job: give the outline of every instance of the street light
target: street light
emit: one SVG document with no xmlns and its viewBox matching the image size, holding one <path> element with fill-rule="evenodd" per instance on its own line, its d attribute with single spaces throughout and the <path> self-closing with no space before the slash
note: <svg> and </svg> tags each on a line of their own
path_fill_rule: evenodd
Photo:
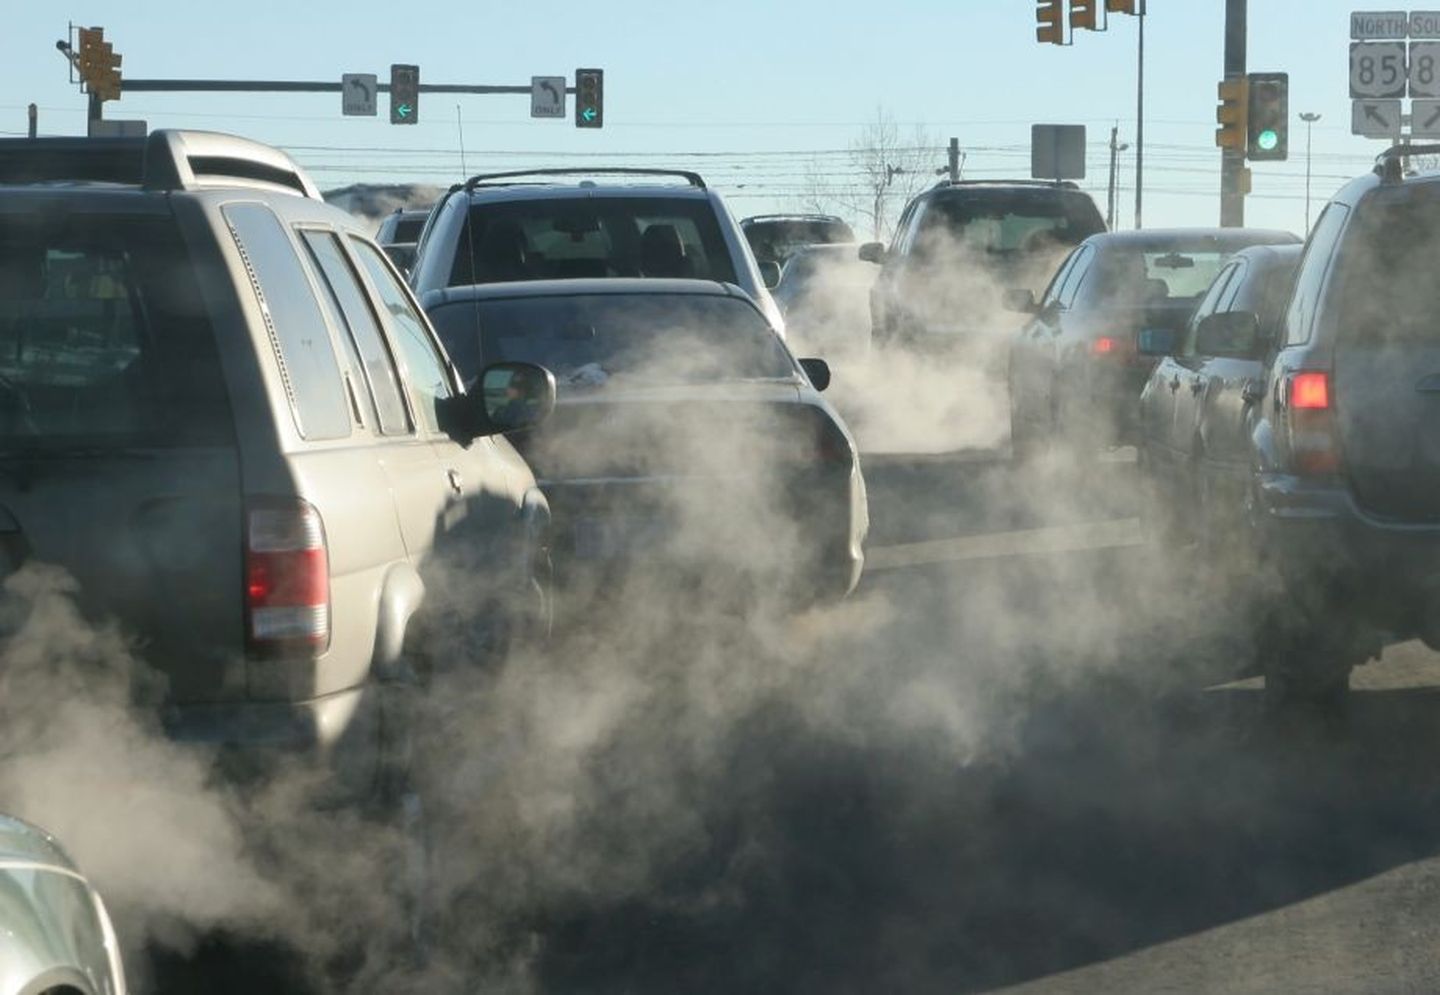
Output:
<svg viewBox="0 0 1440 995">
<path fill-rule="evenodd" d="M 1322 115 L 1319 113 L 1301 112 L 1299 116 L 1307 125 L 1306 157 L 1305 225 L 1307 235 L 1310 229 L 1311 173 L 1311 130 L 1314 122 L 1320 119 Z"/>
</svg>

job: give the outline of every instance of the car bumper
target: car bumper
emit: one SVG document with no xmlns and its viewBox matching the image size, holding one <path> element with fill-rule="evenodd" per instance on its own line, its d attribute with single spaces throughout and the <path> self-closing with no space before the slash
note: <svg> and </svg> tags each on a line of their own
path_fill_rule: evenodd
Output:
<svg viewBox="0 0 1440 995">
<path fill-rule="evenodd" d="M 1335 478 L 1312 478 L 1280 473 L 1258 474 L 1251 518 L 1265 554 L 1277 566 L 1288 588 L 1307 588 L 1343 599 L 1346 606 L 1376 624 L 1405 635 L 1440 635 L 1440 523 L 1407 523 L 1378 518 L 1360 507 L 1347 487 Z"/>
<path fill-rule="evenodd" d="M 348 793 L 363 792 L 373 781 L 388 753 L 382 735 L 382 710 L 388 707 L 384 687 L 373 683 L 296 703 L 256 701 L 170 705 L 162 713 L 162 725 L 168 737 L 177 742 L 215 748 L 219 768 L 226 778 L 241 783 L 261 780 L 298 761 L 327 769 L 335 778 L 335 787 Z M 405 690 L 396 685 L 392 697 L 402 697 Z"/>
</svg>

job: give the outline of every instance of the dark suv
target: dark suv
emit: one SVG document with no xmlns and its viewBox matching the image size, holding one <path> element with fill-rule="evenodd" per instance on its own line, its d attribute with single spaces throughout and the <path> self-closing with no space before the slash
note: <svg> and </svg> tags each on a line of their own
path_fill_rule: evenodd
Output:
<svg viewBox="0 0 1440 995">
<path fill-rule="evenodd" d="M 811 245 L 824 244 L 853 243 L 856 239 L 853 230 L 843 219 L 832 215 L 816 214 L 773 214 L 747 217 L 739 223 L 757 260 L 761 262 L 772 262 L 782 266 L 799 250 Z"/>
<path fill-rule="evenodd" d="M 1274 639 L 1265 661 L 1268 686 L 1280 697 L 1332 695 L 1345 689 L 1350 669 L 1389 640 L 1419 637 L 1440 648 L 1440 319 L 1440 284 L 1433 269 L 1440 254 L 1440 175 L 1403 176 L 1401 156 L 1438 148 L 1401 148 L 1382 156 L 1374 174 L 1349 182 L 1327 206 L 1309 237 L 1265 376 L 1248 393 L 1252 467 L 1246 505 L 1253 538 L 1278 571 L 1279 603 L 1270 629 Z"/>
<path fill-rule="evenodd" d="M 1011 181 L 945 181 L 915 197 L 903 210 L 888 250 L 879 243 L 866 243 L 859 248 L 860 258 L 882 265 L 870 294 L 872 337 L 875 346 L 932 344 L 964 347 L 1002 344 L 1019 320 L 1002 312 L 1003 293 L 1010 288 L 1031 287 L 1037 297 L 1062 259 L 1084 239 L 1106 228 L 1094 201 L 1071 183 Z"/>
<path fill-rule="evenodd" d="M 93 616 L 117 620 L 168 682 L 162 715 L 174 738 L 228 744 L 226 756 L 256 760 L 288 754 L 334 763 L 340 787 L 366 790 L 404 749 L 391 709 L 417 665 L 416 625 L 464 610 L 488 638 L 526 616 L 541 620 L 548 508 L 526 464 L 492 428 L 480 394 L 468 394 L 403 280 L 355 218 L 323 203 L 311 181 L 282 152 L 228 135 L 159 130 L 147 138 L 4 140 L 0 147 L 0 564 L 9 571 L 30 560 L 61 566 L 77 580 L 80 605 Z M 553 402 L 553 379 L 526 365 L 539 415 Z M 523 367 L 512 363 L 481 374 L 502 381 Z"/>
</svg>

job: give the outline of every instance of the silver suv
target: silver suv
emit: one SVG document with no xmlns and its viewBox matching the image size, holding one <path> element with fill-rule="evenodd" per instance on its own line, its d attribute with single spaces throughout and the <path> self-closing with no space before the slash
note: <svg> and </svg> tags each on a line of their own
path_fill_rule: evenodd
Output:
<svg viewBox="0 0 1440 995">
<path fill-rule="evenodd" d="M 736 285 L 756 302 L 772 326 L 784 337 L 783 316 L 768 291 L 779 282 L 780 269 L 773 261 L 758 265 L 743 232 L 721 197 L 697 173 L 668 170 L 599 168 L 517 171 L 476 176 L 451 188 L 434 208 L 421 235 L 409 281 L 419 297 L 454 286 L 549 279 L 625 277 L 682 278 L 708 280 Z M 571 176 L 612 176 L 625 182 L 560 181 Z M 684 180 L 684 184 L 657 182 L 666 177 Z"/>
<path fill-rule="evenodd" d="M 410 672 L 419 622 L 466 608 L 488 635 L 546 611 L 543 589 L 548 507 L 528 468 L 490 423 L 481 391 L 469 396 L 401 277 L 355 219 L 325 204 L 288 156 L 268 147 L 217 133 L 159 131 L 144 139 L 46 139 L 0 141 L 0 554 L 9 570 L 30 559 L 60 565 L 77 578 L 83 608 L 126 626 L 148 662 L 169 678 L 163 717 L 177 739 L 308 750 L 365 785 L 384 769 L 394 725 L 383 716 L 398 678 Z M 549 374 L 524 366 L 532 405 L 508 424 L 541 418 L 554 398 Z M 512 364 L 484 371 L 486 394 L 503 397 Z M 465 601 L 442 596 L 463 586 Z M 451 573 L 480 562 L 484 572 Z"/>
</svg>

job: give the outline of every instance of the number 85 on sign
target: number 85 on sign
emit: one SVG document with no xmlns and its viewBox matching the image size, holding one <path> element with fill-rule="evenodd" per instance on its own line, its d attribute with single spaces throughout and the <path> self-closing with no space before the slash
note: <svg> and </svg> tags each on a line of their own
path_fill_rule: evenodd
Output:
<svg viewBox="0 0 1440 995">
<path fill-rule="evenodd" d="M 1411 97 L 1440 97 L 1440 41 L 1421 41 L 1410 43 L 1409 61 L 1409 89 Z"/>
<path fill-rule="evenodd" d="M 1357 42 L 1350 45 L 1350 92 L 1352 98 L 1403 98 L 1406 94 L 1406 43 L 1402 41 L 1384 42 Z"/>
</svg>

